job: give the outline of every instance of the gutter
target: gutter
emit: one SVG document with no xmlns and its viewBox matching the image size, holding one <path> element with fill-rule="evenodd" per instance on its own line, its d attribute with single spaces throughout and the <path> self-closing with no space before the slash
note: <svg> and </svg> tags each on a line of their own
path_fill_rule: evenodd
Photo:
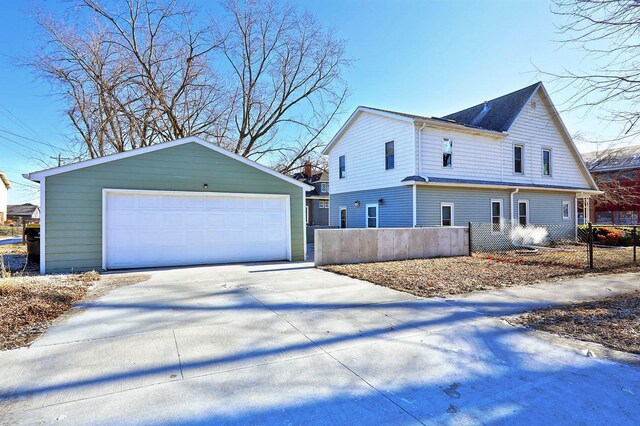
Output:
<svg viewBox="0 0 640 426">
<path fill-rule="evenodd" d="M 516 187 L 513 192 L 510 193 L 510 217 L 511 225 L 515 227 L 514 208 L 514 195 L 520 191 L 520 187 Z"/>
</svg>

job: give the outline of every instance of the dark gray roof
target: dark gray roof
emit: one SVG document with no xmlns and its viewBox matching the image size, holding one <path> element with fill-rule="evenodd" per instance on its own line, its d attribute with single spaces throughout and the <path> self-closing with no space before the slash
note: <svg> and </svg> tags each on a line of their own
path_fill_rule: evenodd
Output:
<svg viewBox="0 0 640 426">
<path fill-rule="evenodd" d="M 7 216 L 32 216 L 34 212 L 38 209 L 38 206 L 28 203 L 24 204 L 18 205 L 7 205 Z"/>
<path fill-rule="evenodd" d="M 546 185 L 529 183 L 513 182 L 490 181 L 466 179 L 459 179 L 435 177 L 427 177 L 426 179 L 420 176 L 409 176 L 402 180 L 402 182 L 411 181 L 437 183 L 447 183 L 465 185 L 463 184 L 489 185 L 511 187 L 528 187 L 537 188 L 556 189 L 579 190 L 581 191 L 586 190 L 591 190 L 591 188 L 570 186 L 552 185 Z"/>
<path fill-rule="evenodd" d="M 500 132 L 506 132 L 531 96 L 542 82 L 539 82 L 527 87 L 457 112 L 442 117 L 442 119 L 451 120 L 459 124 Z"/>
<path fill-rule="evenodd" d="M 602 151 L 585 153 L 583 157 L 590 171 L 599 172 L 621 170 L 637 168 L 640 168 L 640 145 L 611 149 L 607 149 Z"/>
</svg>

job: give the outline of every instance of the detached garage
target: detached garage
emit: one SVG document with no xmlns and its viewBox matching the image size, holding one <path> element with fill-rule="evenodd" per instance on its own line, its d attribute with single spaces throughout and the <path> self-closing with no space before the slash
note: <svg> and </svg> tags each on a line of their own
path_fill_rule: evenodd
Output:
<svg viewBox="0 0 640 426">
<path fill-rule="evenodd" d="M 301 260 L 305 259 L 304 198 L 309 186 L 195 137 L 190 137 L 83 162 L 28 174 L 28 178 L 41 184 L 41 273 L 207 264 L 262 261 Z"/>
</svg>

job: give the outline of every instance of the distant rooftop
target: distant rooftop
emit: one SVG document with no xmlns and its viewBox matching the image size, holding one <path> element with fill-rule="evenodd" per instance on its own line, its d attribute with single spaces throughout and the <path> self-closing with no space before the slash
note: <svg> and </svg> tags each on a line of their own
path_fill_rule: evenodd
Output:
<svg viewBox="0 0 640 426">
<path fill-rule="evenodd" d="M 617 148 L 611 148 L 600 151 L 589 152 L 582 155 L 589 169 L 593 171 L 611 171 L 635 168 L 640 168 L 640 145 Z"/>
</svg>

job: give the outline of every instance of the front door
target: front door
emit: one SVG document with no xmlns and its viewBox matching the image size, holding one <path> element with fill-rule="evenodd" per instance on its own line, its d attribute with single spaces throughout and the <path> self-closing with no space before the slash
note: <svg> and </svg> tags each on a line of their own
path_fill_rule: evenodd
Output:
<svg viewBox="0 0 640 426">
<path fill-rule="evenodd" d="M 341 207 L 343 208 L 340 208 L 340 228 L 347 228 L 347 210 L 345 207 Z"/>
</svg>

